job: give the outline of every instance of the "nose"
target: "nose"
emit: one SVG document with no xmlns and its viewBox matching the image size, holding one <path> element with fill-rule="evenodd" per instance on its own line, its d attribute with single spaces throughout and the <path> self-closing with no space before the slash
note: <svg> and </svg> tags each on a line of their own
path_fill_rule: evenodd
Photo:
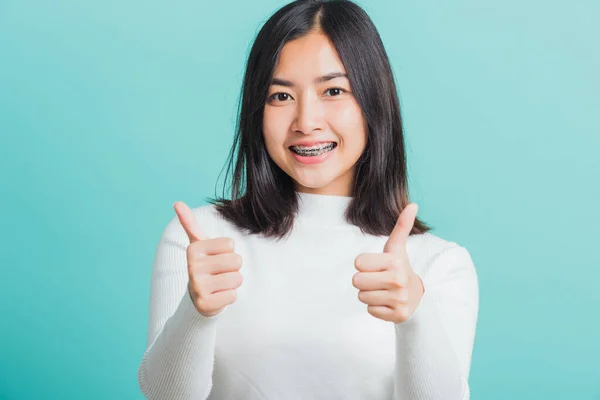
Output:
<svg viewBox="0 0 600 400">
<path fill-rule="evenodd" d="M 323 106 L 318 98 L 310 94 L 301 97 L 297 104 L 296 115 L 293 126 L 294 132 L 302 133 L 306 135 L 311 134 L 315 131 L 322 130 L 324 123 L 324 113 Z"/>
</svg>

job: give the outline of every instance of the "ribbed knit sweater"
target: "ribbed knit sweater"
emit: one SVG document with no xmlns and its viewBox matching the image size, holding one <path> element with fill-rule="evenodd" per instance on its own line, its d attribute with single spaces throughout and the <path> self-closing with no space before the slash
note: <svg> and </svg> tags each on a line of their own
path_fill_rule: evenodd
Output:
<svg viewBox="0 0 600 400">
<path fill-rule="evenodd" d="M 388 237 L 363 234 L 359 228 L 345 221 L 343 216 L 351 197 L 300 193 L 300 206 L 291 235 L 282 242 L 244 233 L 217 213 L 212 204 L 191 209 L 201 228 L 209 238 L 228 237 L 235 239 L 235 252 L 242 256 L 243 283 L 237 290 L 237 299 L 216 316 L 206 318 L 196 310 L 189 294 L 186 252 L 189 240 L 177 216 L 167 224 L 156 249 L 151 278 L 147 347 L 137 372 L 140 389 L 148 399 L 277 400 L 343 399 L 350 400 L 462 400 L 470 398 L 468 380 L 477 321 L 479 297 L 477 276 L 470 254 L 466 248 L 428 232 L 409 236 L 406 247 L 412 269 L 422 279 L 425 292 L 416 311 L 405 322 L 395 323 L 376 318 L 367 312 L 367 305 L 359 301 L 352 279 L 355 273 L 354 260 L 360 253 L 381 252 Z"/>
</svg>

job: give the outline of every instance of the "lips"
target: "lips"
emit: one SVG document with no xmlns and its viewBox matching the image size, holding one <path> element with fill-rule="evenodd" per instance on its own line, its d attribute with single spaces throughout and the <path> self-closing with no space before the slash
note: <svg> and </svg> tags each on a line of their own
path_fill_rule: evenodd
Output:
<svg viewBox="0 0 600 400">
<path fill-rule="evenodd" d="M 317 146 L 307 148 L 294 146 L 291 146 L 290 149 L 292 152 L 303 155 L 304 154 L 315 155 L 313 154 L 318 153 L 324 151 L 328 151 L 332 150 L 337 146 L 336 143 L 330 142 L 331 143 L 324 144 Z"/>
<path fill-rule="evenodd" d="M 290 149 L 293 158 L 300 163 L 310 165 L 319 164 L 330 158 L 338 144 L 334 142 L 328 142 L 328 144 L 319 146 L 309 149 L 300 150 L 299 148 L 292 146 Z"/>
</svg>

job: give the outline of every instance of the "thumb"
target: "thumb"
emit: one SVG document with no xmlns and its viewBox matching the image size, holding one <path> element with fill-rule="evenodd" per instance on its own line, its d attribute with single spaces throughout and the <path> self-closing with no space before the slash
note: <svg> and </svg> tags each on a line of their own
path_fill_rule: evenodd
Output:
<svg viewBox="0 0 600 400">
<path fill-rule="evenodd" d="M 178 218 L 186 233 L 191 243 L 198 241 L 207 239 L 207 238 L 201 229 L 191 209 L 183 202 L 179 201 L 174 203 L 173 206 Z"/>
<path fill-rule="evenodd" d="M 384 253 L 399 253 L 406 250 L 406 243 L 414 224 L 418 210 L 418 205 L 415 203 L 409 203 L 402 211 L 391 234 L 390 235 L 384 247 Z"/>
</svg>

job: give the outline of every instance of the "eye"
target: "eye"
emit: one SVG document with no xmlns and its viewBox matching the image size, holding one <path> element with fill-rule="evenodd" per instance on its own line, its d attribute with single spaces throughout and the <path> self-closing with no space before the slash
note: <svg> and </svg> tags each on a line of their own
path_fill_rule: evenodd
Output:
<svg viewBox="0 0 600 400">
<path fill-rule="evenodd" d="M 283 92 L 278 92 L 269 96 L 268 101 L 284 101 L 288 100 L 291 96 L 287 93 Z"/>
<path fill-rule="evenodd" d="M 326 93 L 329 92 L 332 94 L 332 97 L 338 96 L 339 95 L 347 91 L 343 89 L 338 87 L 334 87 L 336 88 L 329 88 L 326 92 Z"/>
</svg>

